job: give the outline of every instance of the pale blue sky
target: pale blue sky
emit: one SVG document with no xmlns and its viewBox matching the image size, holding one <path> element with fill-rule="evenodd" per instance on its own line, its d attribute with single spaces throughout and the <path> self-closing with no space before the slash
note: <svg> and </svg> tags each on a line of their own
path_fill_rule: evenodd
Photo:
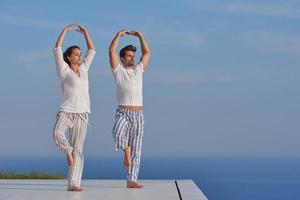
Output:
<svg viewBox="0 0 300 200">
<path fill-rule="evenodd" d="M 287 0 L 227 1 L 184 0 L 124 1 L 119 0 L 101 1 L 6 1 L 0 3 L 1 46 L 2 76 L 0 80 L 1 93 L 0 106 L 1 114 L 0 118 L 1 124 L 0 157 L 17 156 L 56 156 L 61 155 L 52 140 L 52 129 L 61 99 L 61 94 L 58 88 L 52 49 L 59 34 L 64 26 L 73 22 L 79 22 L 87 28 L 97 49 L 97 54 L 90 70 L 90 91 L 92 107 L 91 121 L 92 129 L 88 134 L 85 145 L 85 155 L 90 156 L 114 156 L 114 145 L 111 133 L 116 105 L 114 82 L 109 67 L 107 49 L 116 32 L 122 29 L 138 29 L 143 32 L 152 50 L 151 62 L 144 78 L 145 130 L 143 152 L 145 156 L 196 156 L 240 155 L 253 156 L 291 156 L 300 154 L 300 136 L 299 132 L 300 106 L 299 80 L 300 66 L 300 1 Z M 83 37 L 75 31 L 68 34 L 63 47 L 75 44 L 79 45 L 84 52 L 86 48 Z M 128 37 L 122 39 L 119 47 L 132 43 L 139 46 L 137 39 Z"/>
</svg>

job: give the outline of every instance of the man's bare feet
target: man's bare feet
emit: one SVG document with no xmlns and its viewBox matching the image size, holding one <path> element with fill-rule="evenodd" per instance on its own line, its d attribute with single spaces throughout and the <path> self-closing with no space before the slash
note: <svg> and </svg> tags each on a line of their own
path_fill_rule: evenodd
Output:
<svg viewBox="0 0 300 200">
<path fill-rule="evenodd" d="M 128 169 L 131 165 L 131 148 L 129 145 L 124 151 L 124 158 L 123 163 Z"/>
<path fill-rule="evenodd" d="M 70 152 L 66 154 L 68 166 L 74 165 L 73 164 L 74 160 L 72 154 L 72 152 Z"/>
<path fill-rule="evenodd" d="M 82 192 L 83 190 L 83 189 L 77 186 L 71 186 L 73 187 L 69 187 L 68 190 L 69 191 L 78 192 Z"/>
<path fill-rule="evenodd" d="M 143 185 L 136 183 L 138 182 L 131 181 L 127 181 L 127 188 L 135 188 L 140 189 L 138 188 L 143 188 Z"/>
</svg>

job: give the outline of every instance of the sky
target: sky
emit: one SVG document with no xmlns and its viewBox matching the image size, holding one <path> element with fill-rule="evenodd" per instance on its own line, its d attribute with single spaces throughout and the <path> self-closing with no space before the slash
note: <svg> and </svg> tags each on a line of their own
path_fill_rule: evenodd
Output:
<svg viewBox="0 0 300 200">
<path fill-rule="evenodd" d="M 115 34 L 122 29 L 138 29 L 144 34 L 151 50 L 151 60 L 147 70 L 144 74 L 144 101 L 145 131 L 143 145 L 143 156 L 298 156 L 300 152 L 299 120 L 300 116 L 300 74 L 300 1 L 292 0 L 256 0 L 252 1 L 224 0 L 175 0 L 131 1 L 119 0 L 99 1 L 95 0 L 77 1 L 26 1 L 2 0 L 0 4 L 0 22 L 1 30 L 0 45 L 1 70 L 0 89 L 0 123 L 0 158 L 9 157 L 33 157 L 42 156 L 55 157 L 61 155 L 52 138 L 53 127 L 62 97 L 56 77 L 53 48 L 58 37 L 65 26 L 76 21 L 86 27 L 95 45 L 97 53 L 89 72 L 91 104 L 90 127 L 85 143 L 85 155 L 92 157 L 115 157 L 114 142 L 111 134 L 116 107 L 115 87 L 108 60 L 108 47 Z M 78 32 L 69 32 L 62 48 L 77 44 L 85 53 L 86 47 L 84 38 Z M 138 38 L 128 36 L 121 39 L 118 49 L 128 44 L 133 44 L 138 47 L 137 58 L 141 57 Z"/>
</svg>

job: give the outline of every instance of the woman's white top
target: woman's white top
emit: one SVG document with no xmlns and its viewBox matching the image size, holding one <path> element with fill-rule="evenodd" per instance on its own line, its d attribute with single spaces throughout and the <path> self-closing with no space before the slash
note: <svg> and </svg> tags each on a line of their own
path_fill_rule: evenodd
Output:
<svg viewBox="0 0 300 200">
<path fill-rule="evenodd" d="M 74 113 L 86 113 L 86 112 L 90 113 L 90 101 L 89 90 L 88 71 L 96 52 L 92 49 L 88 49 L 86 55 L 82 60 L 82 63 L 79 65 L 80 75 L 79 77 L 75 72 L 71 70 L 68 64 L 64 61 L 63 56 L 62 47 L 54 48 L 54 55 L 55 57 L 57 74 L 62 87 L 63 95 L 63 100 L 60 107 L 59 111 L 62 111 Z"/>
</svg>

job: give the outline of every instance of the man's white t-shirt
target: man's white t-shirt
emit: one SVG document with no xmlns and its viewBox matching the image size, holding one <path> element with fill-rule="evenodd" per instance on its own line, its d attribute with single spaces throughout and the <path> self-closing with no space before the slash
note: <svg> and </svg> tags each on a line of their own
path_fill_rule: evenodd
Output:
<svg viewBox="0 0 300 200">
<path fill-rule="evenodd" d="M 143 87 L 143 65 L 141 62 L 131 68 L 126 69 L 123 65 L 122 63 L 119 63 L 116 68 L 112 70 L 115 80 L 116 84 L 117 100 L 117 104 L 119 105 L 136 106 L 143 106 L 143 97 L 142 93 Z"/>
</svg>

